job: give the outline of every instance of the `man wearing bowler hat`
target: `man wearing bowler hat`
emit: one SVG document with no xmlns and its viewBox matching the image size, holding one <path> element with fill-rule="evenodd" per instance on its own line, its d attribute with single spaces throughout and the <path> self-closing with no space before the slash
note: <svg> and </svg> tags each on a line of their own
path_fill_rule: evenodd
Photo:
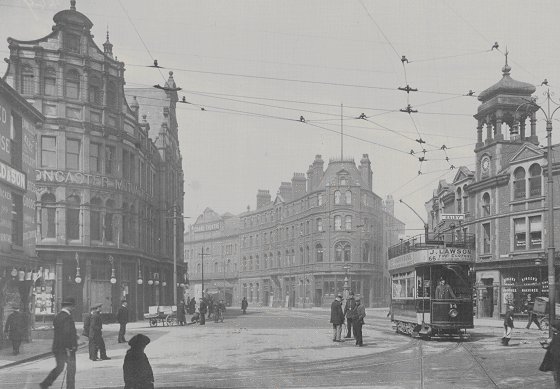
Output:
<svg viewBox="0 0 560 389">
<path fill-rule="evenodd" d="M 72 317 L 72 312 L 75 307 L 75 298 L 66 298 L 61 302 L 62 309 L 55 317 L 53 321 L 54 331 L 54 336 L 52 349 L 56 362 L 56 366 L 39 386 L 43 389 L 50 387 L 64 369 L 65 363 L 67 366 L 66 389 L 75 389 L 76 358 L 77 342 L 77 334 L 74 321 Z"/>
<path fill-rule="evenodd" d="M 353 320 L 353 324 L 354 334 L 356 341 L 356 346 L 362 347 L 363 345 L 362 331 L 362 327 L 364 323 L 364 317 L 366 316 L 365 307 L 361 302 L 361 296 L 355 297 L 356 302 L 356 306 L 355 310 L 356 312 Z"/>
<path fill-rule="evenodd" d="M 26 319 L 25 314 L 21 312 L 19 305 L 13 305 L 12 307 L 14 311 L 8 316 L 5 326 L 4 334 L 11 340 L 13 348 L 13 354 L 18 355 L 20 350 L 20 346 L 23 338 L 24 338 L 26 329 Z"/>
</svg>

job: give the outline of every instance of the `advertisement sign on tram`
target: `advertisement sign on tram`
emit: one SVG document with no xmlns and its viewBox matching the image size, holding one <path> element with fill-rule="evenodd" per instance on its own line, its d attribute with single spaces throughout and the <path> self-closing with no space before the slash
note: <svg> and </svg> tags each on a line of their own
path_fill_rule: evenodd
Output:
<svg viewBox="0 0 560 389">
<path fill-rule="evenodd" d="M 388 270 L 392 270 L 405 267 L 411 267 L 421 263 L 448 262 L 468 262 L 474 260 L 474 254 L 472 249 L 456 248 L 436 248 L 425 250 L 413 251 L 391 259 L 388 262 Z"/>
</svg>

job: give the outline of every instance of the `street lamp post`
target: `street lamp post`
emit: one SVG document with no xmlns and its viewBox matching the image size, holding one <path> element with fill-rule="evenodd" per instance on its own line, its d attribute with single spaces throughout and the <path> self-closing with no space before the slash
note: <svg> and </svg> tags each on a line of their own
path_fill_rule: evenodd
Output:
<svg viewBox="0 0 560 389">
<path fill-rule="evenodd" d="M 527 102 L 519 106 L 518 109 L 524 105 L 531 105 L 542 111 L 546 120 L 547 144 L 547 196 L 548 218 L 548 246 L 547 250 L 549 295 L 549 324 L 555 319 L 555 292 L 556 288 L 555 275 L 554 254 L 555 250 L 554 243 L 554 219 L 553 196 L 553 175 L 552 171 L 553 167 L 552 148 L 552 120 L 555 113 L 560 109 L 560 105 L 552 99 L 549 88 L 545 94 L 547 101 L 547 110 L 545 110 L 533 100 L 526 100 Z M 557 106 L 551 113 L 551 101 Z M 552 325 L 549 328 L 549 337 L 553 336 Z"/>
<path fill-rule="evenodd" d="M 183 216 L 177 213 L 179 206 L 175 204 L 171 207 L 173 210 L 173 217 L 169 217 L 173 219 L 173 249 L 172 253 L 173 257 L 173 300 L 174 304 L 177 304 L 177 273 L 177 219 L 189 219 L 191 216 Z M 168 208 L 167 212 L 170 210 Z"/>
</svg>

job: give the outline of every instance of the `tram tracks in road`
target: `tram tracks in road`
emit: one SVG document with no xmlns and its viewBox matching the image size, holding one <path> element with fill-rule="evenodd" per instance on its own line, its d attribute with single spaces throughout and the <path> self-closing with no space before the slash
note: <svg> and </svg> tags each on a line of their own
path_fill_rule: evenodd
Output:
<svg viewBox="0 0 560 389">
<path fill-rule="evenodd" d="M 480 359 L 474 352 L 471 348 L 464 344 L 464 342 L 460 342 L 459 344 L 470 356 L 473 359 L 480 369 L 488 379 L 493 385 L 496 389 L 500 387 L 498 385 L 490 375 L 490 374 L 484 366 Z"/>
</svg>

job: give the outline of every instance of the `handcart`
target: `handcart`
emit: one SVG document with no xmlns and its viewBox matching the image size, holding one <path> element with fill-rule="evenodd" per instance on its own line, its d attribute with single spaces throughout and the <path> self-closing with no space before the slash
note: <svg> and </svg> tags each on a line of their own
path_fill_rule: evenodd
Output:
<svg viewBox="0 0 560 389">
<path fill-rule="evenodd" d="M 148 313 L 144 313 L 144 319 L 148 320 L 150 327 L 158 326 L 158 322 L 160 322 L 162 326 L 169 326 L 177 324 L 177 306 L 149 306 Z"/>
<path fill-rule="evenodd" d="M 534 303 L 532 312 L 537 315 L 538 320 L 543 330 L 549 330 L 549 299 L 546 297 L 537 297 Z M 559 318 L 560 308 L 560 304 L 556 302 L 555 307 L 556 318 Z"/>
</svg>

